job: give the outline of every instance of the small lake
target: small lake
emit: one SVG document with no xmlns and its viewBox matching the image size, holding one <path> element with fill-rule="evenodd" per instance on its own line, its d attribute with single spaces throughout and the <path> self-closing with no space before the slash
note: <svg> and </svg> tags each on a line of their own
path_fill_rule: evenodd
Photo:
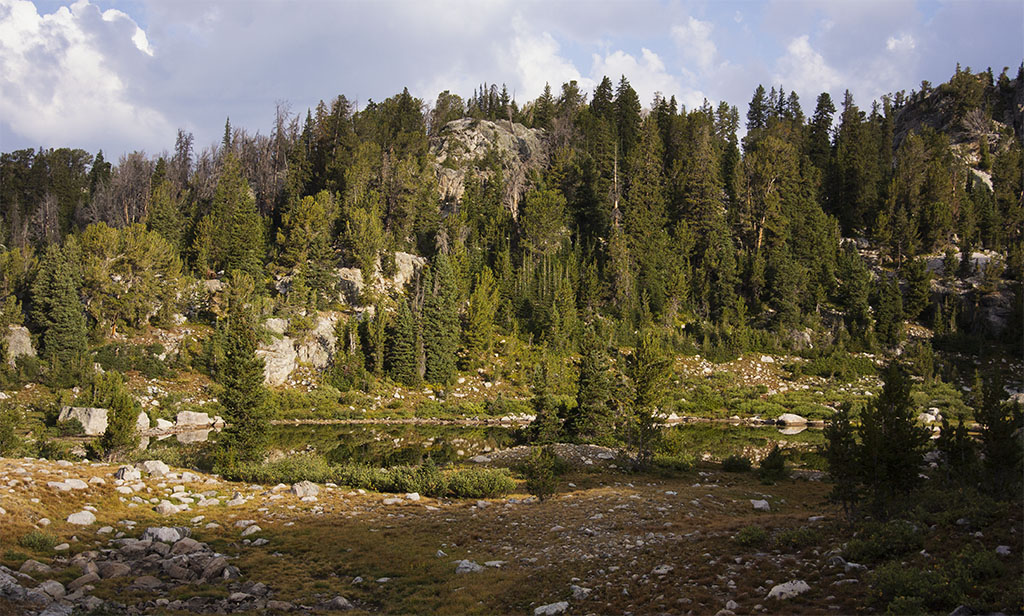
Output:
<svg viewBox="0 0 1024 616">
<path fill-rule="evenodd" d="M 456 463 L 478 455 L 523 444 L 517 436 L 517 428 L 511 426 L 380 423 L 312 423 L 273 425 L 270 430 L 271 456 L 285 456 L 300 452 L 315 452 L 335 463 L 356 463 L 379 467 L 419 464 L 428 457 L 438 464 Z M 777 443 L 782 447 L 796 465 L 818 468 L 822 464 L 817 449 L 825 443 L 821 429 L 782 428 L 742 425 L 717 422 L 696 422 L 676 425 L 663 429 L 663 453 L 687 458 L 692 461 L 709 460 L 719 461 L 730 455 L 743 455 L 758 461 Z M 217 439 L 217 431 L 202 430 L 172 434 L 153 440 L 148 445 L 150 450 L 169 448 L 188 450 L 201 448 Z"/>
</svg>

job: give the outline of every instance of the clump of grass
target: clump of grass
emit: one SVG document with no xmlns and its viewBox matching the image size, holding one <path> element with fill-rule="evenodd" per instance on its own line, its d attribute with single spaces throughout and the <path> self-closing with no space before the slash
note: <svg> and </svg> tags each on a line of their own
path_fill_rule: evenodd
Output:
<svg viewBox="0 0 1024 616">
<path fill-rule="evenodd" d="M 48 552 L 52 550 L 55 545 L 57 545 L 58 540 L 54 535 L 38 530 L 34 530 L 18 538 L 18 545 L 35 552 Z"/>
</svg>

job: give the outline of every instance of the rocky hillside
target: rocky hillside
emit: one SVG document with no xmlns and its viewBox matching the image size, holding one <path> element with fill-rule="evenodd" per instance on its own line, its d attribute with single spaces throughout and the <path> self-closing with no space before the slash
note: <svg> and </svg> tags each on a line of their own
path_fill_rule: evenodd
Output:
<svg viewBox="0 0 1024 616">
<path fill-rule="evenodd" d="M 527 128 L 521 124 L 504 121 L 495 122 L 470 118 L 464 118 L 448 123 L 438 137 L 431 143 L 430 152 L 434 159 L 439 191 L 446 202 L 453 204 L 460 201 L 464 192 L 467 173 L 472 173 L 483 179 L 493 174 L 491 163 L 495 161 L 500 168 L 505 185 L 504 205 L 510 210 L 515 219 L 518 215 L 518 205 L 529 184 L 528 175 L 530 171 L 543 168 L 547 161 L 547 149 L 544 130 Z"/>
<path fill-rule="evenodd" d="M 951 81 L 936 88 L 914 94 L 895 117 L 895 146 L 897 147 L 910 132 L 919 132 L 926 126 L 948 136 L 952 145 L 968 145 L 976 147 L 979 139 L 985 138 L 991 147 L 998 145 L 1003 138 L 1012 135 L 1019 140 L 1024 138 L 1024 82 L 1021 78 L 1004 80 L 992 85 L 988 84 L 988 73 L 973 74 L 966 72 L 958 72 Z"/>
</svg>

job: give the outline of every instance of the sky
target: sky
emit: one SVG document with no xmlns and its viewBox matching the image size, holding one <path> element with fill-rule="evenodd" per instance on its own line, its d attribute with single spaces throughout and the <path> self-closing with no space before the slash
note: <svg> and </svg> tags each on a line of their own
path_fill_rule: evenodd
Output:
<svg viewBox="0 0 1024 616">
<path fill-rule="evenodd" d="M 109 161 L 137 149 L 153 156 L 172 149 L 179 128 L 193 133 L 199 148 L 220 141 L 226 119 L 252 133 L 269 133 L 278 103 L 299 114 L 342 93 L 361 107 L 371 100 L 381 101 L 406 87 L 429 106 L 444 89 L 468 98 L 480 83 L 506 84 L 520 104 L 538 97 L 547 82 L 557 95 L 562 83 L 574 79 L 589 95 L 604 75 L 616 82 L 624 74 L 647 107 L 658 92 L 688 108 L 724 100 L 738 107 L 742 116 L 758 83 L 797 92 L 807 115 L 823 90 L 839 102 L 848 88 L 863 109 L 886 92 L 918 90 L 923 79 L 936 84 L 949 80 L 958 62 L 977 71 L 1010 67 L 1011 78 L 1024 58 L 1024 3 L 1019 0 L 763 0 L 588 0 L 221 0 L 0 0 L 0 152 L 33 147 L 74 147 L 103 152 Z"/>
</svg>

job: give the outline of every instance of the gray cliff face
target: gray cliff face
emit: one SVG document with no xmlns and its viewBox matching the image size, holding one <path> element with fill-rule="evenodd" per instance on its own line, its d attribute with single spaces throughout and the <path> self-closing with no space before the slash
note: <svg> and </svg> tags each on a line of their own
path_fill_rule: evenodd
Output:
<svg viewBox="0 0 1024 616">
<path fill-rule="evenodd" d="M 453 205 L 460 201 L 464 192 L 467 174 L 471 173 L 480 178 L 489 178 L 492 172 L 485 167 L 488 156 L 495 156 L 501 168 L 505 186 L 504 205 L 517 219 L 520 199 L 529 187 L 528 175 L 531 170 L 540 169 L 546 165 L 548 157 L 545 131 L 503 121 L 494 122 L 469 118 L 449 122 L 432 142 L 430 148 L 440 194 L 443 200 Z"/>
</svg>

